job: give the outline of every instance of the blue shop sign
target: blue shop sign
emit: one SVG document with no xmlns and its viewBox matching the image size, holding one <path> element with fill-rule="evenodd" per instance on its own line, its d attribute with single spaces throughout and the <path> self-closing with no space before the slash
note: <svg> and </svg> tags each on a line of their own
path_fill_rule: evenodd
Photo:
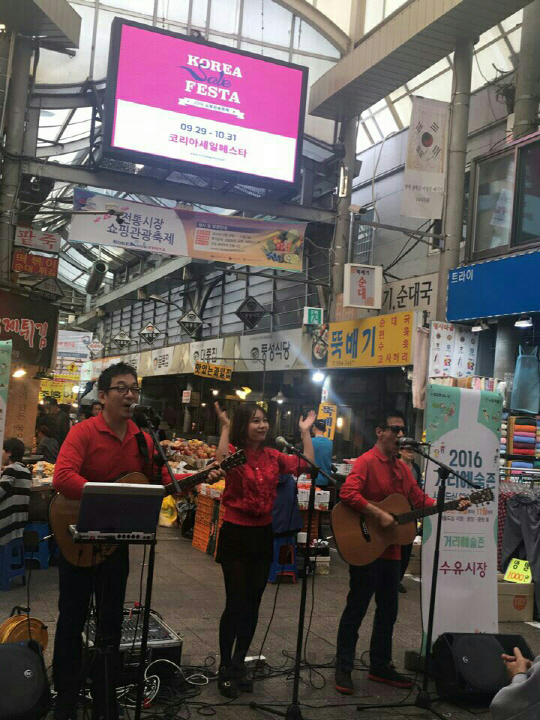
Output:
<svg viewBox="0 0 540 720">
<path fill-rule="evenodd" d="M 451 269 L 448 276 L 447 320 L 453 322 L 525 313 L 540 312 L 540 250 L 507 257 L 508 256 Z"/>
</svg>

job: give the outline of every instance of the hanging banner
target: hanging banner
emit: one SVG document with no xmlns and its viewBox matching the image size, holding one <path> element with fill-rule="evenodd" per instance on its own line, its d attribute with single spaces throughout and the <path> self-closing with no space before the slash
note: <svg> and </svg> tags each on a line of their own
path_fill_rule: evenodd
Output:
<svg viewBox="0 0 540 720">
<path fill-rule="evenodd" d="M 344 265 L 344 280 L 343 307 L 375 309 L 380 309 L 382 305 L 382 266 L 378 266 L 355 264 L 348 263 Z"/>
<path fill-rule="evenodd" d="M 319 406 L 317 419 L 323 419 L 326 424 L 326 429 L 325 436 L 332 440 L 334 439 L 335 432 L 337 424 L 337 419 L 338 409 L 336 405 L 329 403 L 321 403 Z"/>
<path fill-rule="evenodd" d="M 224 339 L 222 337 L 221 339 L 217 339 L 195 342 L 190 343 L 189 350 L 190 363 L 193 369 L 195 368 L 197 362 L 204 362 L 216 364 L 227 364 L 221 360 L 223 356 Z"/>
<path fill-rule="evenodd" d="M 248 371 L 279 370 L 289 370 L 294 366 L 300 354 L 302 345 L 302 329 L 255 335 L 240 336 L 240 344 L 239 357 L 243 359 Z"/>
<path fill-rule="evenodd" d="M 478 348 L 478 338 L 476 334 L 471 332 L 469 327 L 444 322 L 432 321 L 430 335 L 430 351 L 428 375 L 430 378 L 443 377 L 453 377 L 458 378 L 471 376 L 475 374 Z"/>
<path fill-rule="evenodd" d="M 8 396 L 9 387 L 12 349 L 12 341 L 0 341 L 0 448 L 3 448 L 4 435 L 7 410 Z"/>
<path fill-rule="evenodd" d="M 52 354 L 56 333 L 58 314 L 58 308 L 40 301 L 0 289 L 0 340 L 12 340 L 12 360 L 46 368 L 53 367 Z"/>
<path fill-rule="evenodd" d="M 435 310 L 438 287 L 438 273 L 434 273 L 383 284 L 382 295 L 382 306 L 381 313 L 388 313 L 407 310 L 416 311 L 426 311 L 432 314 Z"/>
<path fill-rule="evenodd" d="M 412 114 L 408 134 L 408 143 L 404 177 L 404 188 L 402 193 L 401 214 L 409 217 L 433 219 L 442 217 L 445 182 L 449 112 L 449 103 L 413 96 Z"/>
<path fill-rule="evenodd" d="M 202 377 L 211 378 L 217 380 L 228 382 L 231 380 L 233 371 L 232 367 L 224 365 L 216 365 L 205 362 L 196 362 L 194 371 L 194 375 Z"/>
<path fill-rule="evenodd" d="M 415 313 L 407 312 L 372 317 L 350 321 L 329 324 L 327 368 L 335 368 L 386 367 L 408 365 L 412 364 L 413 331 L 415 324 Z"/>
<path fill-rule="evenodd" d="M 59 330 L 58 335 L 56 351 L 56 357 L 74 359 L 81 361 L 87 361 L 92 357 L 87 345 L 92 341 L 93 336 L 92 332 L 86 332 Z"/>
<path fill-rule="evenodd" d="M 16 437 L 22 440 L 26 447 L 31 447 L 34 440 L 40 382 L 34 375 L 36 368 L 31 368 L 30 372 L 17 379 L 11 378 L 9 387 L 4 437 Z"/>
<path fill-rule="evenodd" d="M 74 210 L 104 211 L 104 215 L 84 214 L 73 215 L 70 228 L 69 241 L 135 249 L 150 252 L 260 267 L 271 267 L 294 271 L 302 271 L 303 244 L 306 224 L 268 221 L 168 208 L 133 202 L 76 188 L 74 192 Z"/>
<path fill-rule="evenodd" d="M 79 372 L 73 373 L 55 373 L 53 379 L 44 379 L 40 381 L 39 398 L 40 401 L 48 397 L 55 398 L 60 403 L 66 403 L 70 404 L 77 401 L 78 393 L 73 391 L 73 387 L 80 387 L 81 377 Z"/>
<path fill-rule="evenodd" d="M 495 393 L 429 384 L 426 405 L 426 434 L 433 456 L 448 465 L 480 488 L 493 490 L 494 501 L 478 506 L 472 506 L 465 512 L 451 512 L 443 514 L 433 641 L 444 632 L 494 633 L 498 631 L 497 582 L 497 517 L 500 428 L 502 408 L 502 397 Z M 424 632 L 427 626 L 437 520 L 435 515 L 424 520 L 422 558 L 422 597 Z M 463 481 L 451 475 L 447 481 L 446 502 L 475 492 Z M 434 463 L 428 463 L 426 477 L 426 492 L 436 499 L 439 480 Z"/>
</svg>

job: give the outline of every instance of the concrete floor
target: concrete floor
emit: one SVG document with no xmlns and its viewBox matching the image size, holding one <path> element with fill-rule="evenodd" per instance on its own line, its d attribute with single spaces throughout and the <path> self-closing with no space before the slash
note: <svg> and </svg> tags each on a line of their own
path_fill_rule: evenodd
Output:
<svg viewBox="0 0 540 720">
<path fill-rule="evenodd" d="M 153 606 L 184 640 L 182 665 L 202 665 L 218 653 L 218 623 L 225 602 L 220 566 L 210 557 L 192 548 L 176 529 L 160 529 L 157 551 Z M 434 716 L 417 708 L 403 707 L 357 711 L 356 706 L 361 703 L 403 702 L 415 698 L 416 694 L 370 682 L 364 671 L 355 672 L 356 691 L 352 697 L 341 696 L 333 689 L 333 670 L 326 668 L 312 674 L 312 686 L 308 669 L 302 672 L 300 695 L 304 720 L 361 718 L 367 720 L 382 718 L 390 720 L 410 716 L 421 718 Z M 308 660 L 314 664 L 330 664 L 334 658 L 337 627 L 346 596 L 348 581 L 347 566 L 332 551 L 330 576 L 315 576 L 315 604 L 307 648 Z M 256 682 L 254 695 L 245 695 L 223 706 L 215 682 L 210 683 L 179 717 L 196 717 L 201 703 L 216 704 L 216 717 L 226 720 L 271 717 L 266 713 L 249 708 L 249 701 L 254 700 L 285 709 L 292 694 L 292 678 L 282 675 Z M 282 584 L 279 588 L 275 614 L 262 652 L 272 666 L 293 666 L 283 654 L 286 650 L 292 657 L 295 648 L 300 585 Z M 418 648 L 421 642 L 420 583 L 410 577 L 405 577 L 406 594 L 400 596 L 400 612 L 394 635 L 394 663 L 402 669 L 404 651 Z M 49 666 L 56 619 L 57 569 L 53 566 L 47 570 L 33 570 L 31 581 L 31 614 L 48 624 L 50 641 L 45 660 Z M 271 617 L 277 586 L 269 584 L 263 600 L 258 629 L 251 653 L 257 654 Z M 17 578 L 8 592 L 0 593 L 0 621 L 9 616 L 13 605 L 26 605 L 26 592 Z M 524 623 L 505 623 L 499 628 L 502 632 L 519 633 L 525 636 L 535 654 L 540 652 L 540 630 Z M 126 600 L 138 600 L 142 549 L 134 546 L 131 551 L 131 572 Z M 438 701 L 434 707 L 445 717 L 454 719 L 471 718 L 470 710 Z M 362 628 L 357 657 L 368 647 L 373 609 L 371 608 Z M 308 599 L 308 619 L 310 613 L 311 585 L 310 581 Z M 489 711 L 482 716 L 490 718 Z"/>
</svg>

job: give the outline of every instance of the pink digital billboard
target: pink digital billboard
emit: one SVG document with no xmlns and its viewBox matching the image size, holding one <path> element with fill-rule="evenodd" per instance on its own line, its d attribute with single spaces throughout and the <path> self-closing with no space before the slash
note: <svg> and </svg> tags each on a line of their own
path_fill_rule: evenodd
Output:
<svg viewBox="0 0 540 720">
<path fill-rule="evenodd" d="M 116 18 L 113 23 L 106 106 L 105 149 L 110 155 L 164 159 L 274 181 L 293 183 L 298 180 L 308 69 L 133 23 Z"/>
</svg>

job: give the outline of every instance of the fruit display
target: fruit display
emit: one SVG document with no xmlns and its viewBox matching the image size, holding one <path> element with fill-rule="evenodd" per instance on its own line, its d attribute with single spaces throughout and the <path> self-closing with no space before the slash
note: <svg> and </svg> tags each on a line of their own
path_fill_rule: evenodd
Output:
<svg viewBox="0 0 540 720">
<path fill-rule="evenodd" d="M 178 462 L 184 462 L 189 466 L 198 468 L 203 467 L 210 461 L 214 459 L 217 448 L 215 445 L 209 445 L 201 440 L 193 439 L 191 440 L 178 439 L 170 441 L 166 440 L 161 443 L 166 449 L 172 460 Z"/>
<path fill-rule="evenodd" d="M 287 264 L 295 264 L 300 262 L 303 244 L 301 239 L 296 231 L 280 231 L 271 235 L 262 248 L 267 258 L 272 261 Z"/>
</svg>

